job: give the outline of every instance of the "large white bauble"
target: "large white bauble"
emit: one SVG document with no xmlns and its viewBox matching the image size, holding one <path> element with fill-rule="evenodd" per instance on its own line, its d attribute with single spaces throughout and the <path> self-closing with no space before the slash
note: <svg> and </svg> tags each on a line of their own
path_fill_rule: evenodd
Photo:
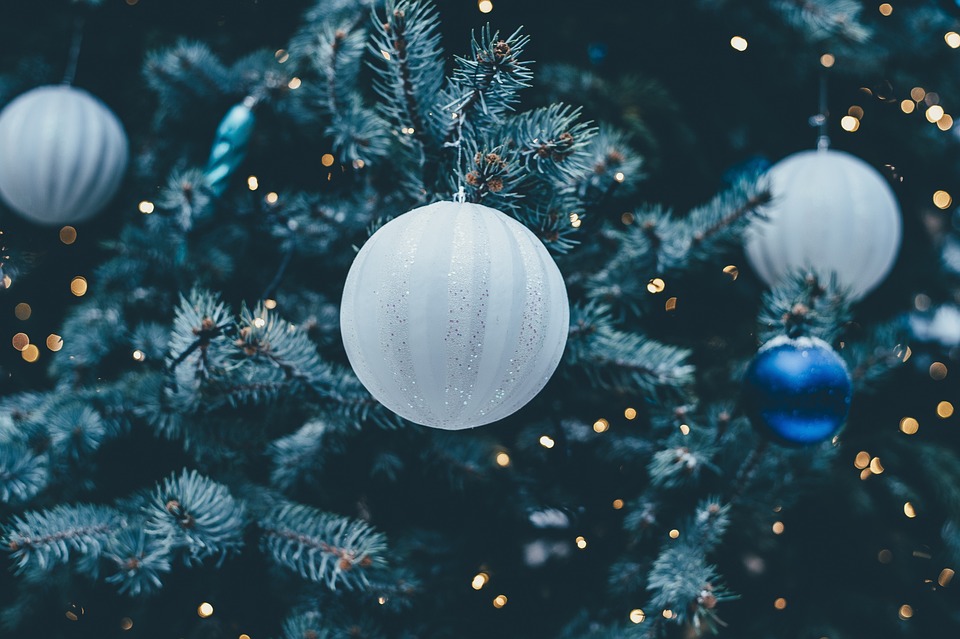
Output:
<svg viewBox="0 0 960 639">
<path fill-rule="evenodd" d="M 773 200 L 763 211 L 768 220 L 755 220 L 747 232 L 746 255 L 753 268 L 768 285 L 775 286 L 791 271 L 810 268 L 825 278 L 835 274 L 840 285 L 847 287 L 853 299 L 859 299 L 878 285 L 892 268 L 901 242 L 902 226 L 899 206 L 894 193 L 882 175 L 865 162 L 845 152 L 822 149 L 795 153 L 775 164 L 768 172 Z"/>
<path fill-rule="evenodd" d="M 471 203 L 439 202 L 409 212 L 385 224 L 362 246 L 347 276 L 341 306 L 341 331 L 346 352 L 357 377 L 376 399 L 398 415 L 419 424 L 450 431 L 483 425 L 504 418 L 528 403 L 544 386 L 560 362 L 569 329 L 569 304 L 560 270 L 538 238 L 521 223 L 491 208 Z"/>
<path fill-rule="evenodd" d="M 36 88 L 17 97 L 0 112 L 0 197 L 13 209 L 29 220 L 46 225 L 58 225 L 80 222 L 91 217 L 106 205 L 115 193 L 123 177 L 128 157 L 128 141 L 119 120 L 102 102 L 85 91 L 66 85 L 51 85 Z"/>
</svg>

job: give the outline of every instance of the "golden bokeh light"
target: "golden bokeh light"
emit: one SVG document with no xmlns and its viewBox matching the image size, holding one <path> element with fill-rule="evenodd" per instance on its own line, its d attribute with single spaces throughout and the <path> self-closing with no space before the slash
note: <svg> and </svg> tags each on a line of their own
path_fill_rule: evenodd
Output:
<svg viewBox="0 0 960 639">
<path fill-rule="evenodd" d="M 944 40 L 948 46 L 953 49 L 960 48 L 960 34 L 954 31 L 950 31 L 944 34 Z"/>
<path fill-rule="evenodd" d="M 900 606 L 898 613 L 899 618 L 903 620 L 909 619 L 913 616 L 914 612 L 911 606 L 906 604 Z"/>
<path fill-rule="evenodd" d="M 498 609 L 503 608 L 506 604 L 508 600 L 506 596 L 502 594 L 496 596 L 493 600 L 493 606 Z"/>
<path fill-rule="evenodd" d="M 203 602 L 198 606 L 197 611 L 198 616 L 202 618 L 207 618 L 213 615 L 214 610 L 213 605 L 207 602 Z"/>
<path fill-rule="evenodd" d="M 28 335 L 22 332 L 17 332 L 12 338 L 12 344 L 14 349 L 22 352 L 30 343 Z"/>
<path fill-rule="evenodd" d="M 741 52 L 745 51 L 748 47 L 748 43 L 746 39 L 741 36 L 735 36 L 730 39 L 730 46 L 736 50 Z"/>
<path fill-rule="evenodd" d="M 577 536 L 575 542 L 576 544 L 579 549 L 584 549 L 587 547 L 587 543 L 586 539 L 582 536 Z"/>
<path fill-rule="evenodd" d="M 481 572 L 474 576 L 471 582 L 471 587 L 475 590 L 480 590 L 486 585 L 489 580 L 489 576 L 486 572 Z"/>
<path fill-rule="evenodd" d="M 665 281 L 659 277 L 651 279 L 648 283 L 647 288 L 648 292 L 655 294 L 662 292 L 665 288 Z"/>
<path fill-rule="evenodd" d="M 32 314 L 32 309 L 30 305 L 24 301 L 20 303 L 16 304 L 14 311 L 16 318 L 20 320 L 26 320 L 30 318 Z"/>
<path fill-rule="evenodd" d="M 918 432 L 919 427 L 919 423 L 915 418 L 911 417 L 905 417 L 900 420 L 899 428 L 902 432 L 908 435 L 912 435 Z"/>
<path fill-rule="evenodd" d="M 912 100 L 905 99 L 901 101 L 900 106 L 901 109 L 904 113 L 909 114 L 913 112 L 916 108 L 916 103 Z"/>
<path fill-rule="evenodd" d="M 619 510 L 623 508 L 624 506 L 624 500 L 620 499 L 615 499 L 612 504 L 612 505 L 615 510 Z"/>
<path fill-rule="evenodd" d="M 782 610 L 786 608 L 787 604 L 786 599 L 782 597 L 775 599 L 774 604 L 775 609 Z"/>
<path fill-rule="evenodd" d="M 326 167 L 330 167 L 334 164 L 335 160 L 334 155 L 327 153 L 322 155 L 321 160 L 321 164 Z"/>
<path fill-rule="evenodd" d="M 498 466 L 502 467 L 506 467 L 510 465 L 511 460 L 509 455 L 505 452 L 501 451 L 502 452 L 497 453 L 495 460 Z"/>
<path fill-rule="evenodd" d="M 49 334 L 45 340 L 46 346 L 50 351 L 56 352 L 61 350 L 63 346 L 63 341 L 61 336 L 56 334 Z"/>
<path fill-rule="evenodd" d="M 939 417 L 944 419 L 948 418 L 952 416 L 954 412 L 954 407 L 952 403 L 944 400 L 938 403 L 936 410 Z"/>
<path fill-rule="evenodd" d="M 820 56 L 820 61 L 821 65 L 826 68 L 830 68 L 834 65 L 836 60 L 834 54 L 826 53 Z"/>
<path fill-rule="evenodd" d="M 780 521 L 776 521 L 772 526 L 772 532 L 776 535 L 780 535 L 784 532 L 785 528 L 784 523 Z"/>
<path fill-rule="evenodd" d="M 637 415 L 637 410 L 631 407 L 629 407 L 624 410 L 624 416 L 627 420 L 631 420 L 635 419 Z"/>
<path fill-rule="evenodd" d="M 86 279 L 82 276 L 75 276 L 70 283 L 70 290 L 73 295 L 79 297 L 85 295 L 88 289 L 88 285 Z"/>
<path fill-rule="evenodd" d="M 941 190 L 936 190 L 932 197 L 932 200 L 935 206 L 940 209 L 946 209 L 950 207 L 952 203 L 952 196 L 947 191 Z"/>
<path fill-rule="evenodd" d="M 76 241 L 77 237 L 77 232 L 75 228 L 71 226 L 65 226 L 60 229 L 59 234 L 59 238 L 62 243 L 66 245 L 71 245 Z"/>
<path fill-rule="evenodd" d="M 555 447 L 555 440 L 547 435 L 542 435 L 539 440 L 540 445 L 544 447 L 549 449 Z"/>
<path fill-rule="evenodd" d="M 632 623 L 637 624 L 642 623 L 646 618 L 645 614 L 643 610 L 638 608 L 631 610 L 629 614 L 629 618 Z"/>
<path fill-rule="evenodd" d="M 850 115 L 842 117 L 840 123 L 842 129 L 848 132 L 855 132 L 859 129 L 860 123 L 859 119 Z"/>
<path fill-rule="evenodd" d="M 480 12 L 485 14 L 490 13 L 493 9 L 493 4 L 491 0 L 478 0 L 478 8 Z"/>
<path fill-rule="evenodd" d="M 932 379 L 936 381 L 943 380 L 947 376 L 948 372 L 946 365 L 941 362 L 933 362 L 929 368 L 929 374 Z"/>
<path fill-rule="evenodd" d="M 606 432 L 609 428 L 609 421 L 603 418 L 599 418 L 593 425 L 593 430 L 597 433 L 601 433 Z"/>
<path fill-rule="evenodd" d="M 39 349 L 36 345 L 32 344 L 28 344 L 21 352 L 21 356 L 26 362 L 31 363 L 35 362 L 39 357 Z"/>
<path fill-rule="evenodd" d="M 903 507 L 903 511 L 906 517 L 911 518 L 916 518 L 916 512 L 915 508 L 912 503 L 908 501 L 904 503 Z"/>
<path fill-rule="evenodd" d="M 893 12 L 893 6 L 889 3 L 881 3 L 878 8 L 879 12 L 884 16 L 890 16 Z"/>
</svg>

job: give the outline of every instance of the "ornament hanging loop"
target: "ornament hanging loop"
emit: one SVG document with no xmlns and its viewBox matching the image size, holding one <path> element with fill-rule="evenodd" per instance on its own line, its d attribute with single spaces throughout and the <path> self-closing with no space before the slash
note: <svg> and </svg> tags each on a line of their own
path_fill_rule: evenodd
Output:
<svg viewBox="0 0 960 639">
<path fill-rule="evenodd" d="M 825 70 L 822 69 L 819 80 L 819 112 L 815 115 L 809 118 L 809 125 L 818 128 L 817 151 L 823 151 L 828 150 L 830 145 L 830 139 L 827 133 L 827 120 L 828 116 L 827 97 L 827 79 Z"/>
<path fill-rule="evenodd" d="M 65 85 L 72 85 L 76 74 L 83 35 L 84 19 L 83 15 L 78 15 L 74 22 L 72 37 L 66 66 L 64 76 L 61 83 Z"/>
</svg>

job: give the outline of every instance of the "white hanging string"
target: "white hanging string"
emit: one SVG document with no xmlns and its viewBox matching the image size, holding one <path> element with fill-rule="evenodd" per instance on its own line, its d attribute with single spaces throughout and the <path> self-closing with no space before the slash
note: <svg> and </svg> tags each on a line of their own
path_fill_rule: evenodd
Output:
<svg viewBox="0 0 960 639">
<path fill-rule="evenodd" d="M 75 21 L 67 63 L 62 83 L 66 85 L 72 85 L 76 73 L 83 35 L 84 17 L 78 16 Z"/>
<path fill-rule="evenodd" d="M 818 126 L 818 130 L 817 149 L 821 151 L 829 149 L 830 141 L 827 131 L 827 80 L 826 71 L 822 71 L 820 75 L 819 90 L 819 112 L 815 119 Z"/>
<path fill-rule="evenodd" d="M 463 137 L 462 133 L 463 123 L 463 117 L 462 112 L 458 110 L 452 115 L 457 121 L 457 135 L 455 141 L 445 143 L 444 147 L 456 147 L 457 151 L 456 173 L 457 177 L 457 190 L 453 198 L 455 202 L 464 203 L 466 200 L 465 190 L 462 181 L 462 143 Z"/>
</svg>

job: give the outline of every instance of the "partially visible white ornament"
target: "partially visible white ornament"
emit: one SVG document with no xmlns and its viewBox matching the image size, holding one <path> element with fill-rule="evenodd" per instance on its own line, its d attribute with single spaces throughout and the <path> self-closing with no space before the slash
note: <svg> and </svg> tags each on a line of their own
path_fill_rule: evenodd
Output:
<svg viewBox="0 0 960 639">
<path fill-rule="evenodd" d="M 911 330 L 919 340 L 929 342 L 938 342 L 944 346 L 949 347 L 960 346 L 960 308 L 953 305 L 940 305 L 933 314 L 911 314 L 909 320 Z"/>
<path fill-rule="evenodd" d="M 86 220 L 103 208 L 115 194 L 123 177 L 128 157 L 128 142 L 120 121 L 101 101 L 83 90 L 65 84 L 38 87 L 17 97 L 0 112 L 0 195 L 6 204 L 30 221 L 48 225 L 72 224 Z"/>
<path fill-rule="evenodd" d="M 540 391 L 556 369 L 566 344 L 570 310 L 562 275 L 542 243 L 528 228 L 503 213 L 482 205 L 444 201 L 415 209 L 385 224 L 362 246 L 346 278 L 341 307 L 341 330 L 346 353 L 356 375 L 371 394 L 386 407 L 412 422 L 441 429 L 458 430 L 498 421 L 520 409 Z"/>
<path fill-rule="evenodd" d="M 838 283 L 848 289 L 853 299 L 861 298 L 877 286 L 892 268 L 901 242 L 902 226 L 899 207 L 894 193 L 882 175 L 865 162 L 845 152 L 827 149 L 797 152 L 775 164 L 768 172 L 773 202 L 762 210 L 767 220 L 757 219 L 747 231 L 746 254 L 751 266 L 768 285 L 775 286 L 791 271 L 811 268 L 825 278 L 836 275 Z"/>
</svg>

